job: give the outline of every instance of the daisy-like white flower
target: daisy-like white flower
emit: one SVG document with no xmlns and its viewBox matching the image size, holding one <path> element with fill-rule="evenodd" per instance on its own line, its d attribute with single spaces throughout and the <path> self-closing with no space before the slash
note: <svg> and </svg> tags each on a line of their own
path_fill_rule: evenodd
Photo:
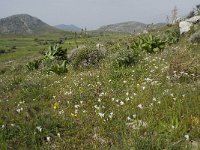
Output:
<svg viewBox="0 0 200 150">
<path fill-rule="evenodd" d="M 141 104 L 140 103 L 137 107 L 141 109 L 143 109 L 143 105 Z"/>
<path fill-rule="evenodd" d="M 41 126 L 37 126 L 36 129 L 40 132 L 42 132 L 42 127 Z"/>
<path fill-rule="evenodd" d="M 47 142 L 50 142 L 51 138 L 49 136 L 45 138 L 47 139 Z"/>
<path fill-rule="evenodd" d="M 185 135 L 184 136 L 187 141 L 189 141 L 189 135 L 187 134 Z"/>
<path fill-rule="evenodd" d="M 102 119 L 105 115 L 104 113 L 99 113 L 99 115 Z"/>
</svg>

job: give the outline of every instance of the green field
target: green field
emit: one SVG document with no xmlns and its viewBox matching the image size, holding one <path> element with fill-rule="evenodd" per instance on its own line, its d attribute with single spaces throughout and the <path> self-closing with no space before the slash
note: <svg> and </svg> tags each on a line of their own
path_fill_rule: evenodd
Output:
<svg viewBox="0 0 200 150">
<path fill-rule="evenodd" d="M 156 50 L 151 52 L 145 52 L 139 47 L 137 53 L 129 49 L 138 38 L 136 35 L 132 36 L 125 34 L 109 33 L 101 35 L 89 33 L 88 37 L 78 37 L 75 40 L 74 35 L 56 35 L 13 37 L 0 37 L 0 50 L 4 49 L 9 52 L 0 54 L 0 149 L 108 149 L 119 150 L 123 149 L 142 150 L 160 150 L 167 149 L 171 150 L 190 149 L 200 149 L 200 44 L 191 44 L 187 41 L 191 33 L 179 37 L 179 40 L 171 44 L 165 43 L 165 47 L 152 49 L 144 45 L 143 49 Z M 61 39 L 65 40 L 59 45 L 69 53 L 78 47 L 81 52 L 86 46 L 88 51 L 82 53 L 79 57 L 75 55 L 71 61 L 67 65 L 67 72 L 58 74 L 51 71 L 50 72 L 48 66 L 63 62 L 59 60 L 52 60 L 49 65 L 47 59 L 42 53 L 48 50 L 48 47 Z M 147 36 L 151 34 L 161 38 L 166 35 L 166 30 L 173 30 L 177 27 L 174 26 L 150 31 Z M 38 59 L 42 60 L 42 64 L 36 69 L 28 70 L 26 64 Z M 105 52 L 104 56 L 98 61 L 93 62 L 99 55 L 92 55 L 93 49 Z M 79 60 L 85 58 L 89 52 L 92 53 L 86 61 L 93 64 L 84 66 L 85 62 L 78 63 Z M 99 42 L 103 45 L 100 49 L 95 47 Z"/>
</svg>

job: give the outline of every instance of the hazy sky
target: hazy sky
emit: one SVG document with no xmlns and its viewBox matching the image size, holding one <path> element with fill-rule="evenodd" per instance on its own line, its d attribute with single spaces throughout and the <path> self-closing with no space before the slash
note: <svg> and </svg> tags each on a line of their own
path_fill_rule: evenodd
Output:
<svg viewBox="0 0 200 150">
<path fill-rule="evenodd" d="M 47 23 L 51 25 L 64 24 L 74 24 L 80 27 L 86 27 L 90 29 L 94 29 L 102 25 L 104 25 L 126 21 L 137 21 L 146 23 L 166 22 L 166 16 L 169 15 L 174 6 L 177 6 L 179 15 L 184 15 L 188 13 L 195 5 L 200 3 L 200 0 L 0 0 L 0 19 L 11 15 L 16 14 L 26 13 L 39 18 Z"/>
</svg>

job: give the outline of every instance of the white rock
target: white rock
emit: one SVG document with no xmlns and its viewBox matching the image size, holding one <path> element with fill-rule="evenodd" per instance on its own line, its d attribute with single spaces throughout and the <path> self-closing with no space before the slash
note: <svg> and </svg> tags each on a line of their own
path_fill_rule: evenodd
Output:
<svg viewBox="0 0 200 150">
<path fill-rule="evenodd" d="M 194 17 L 187 19 L 184 21 L 195 24 L 196 23 L 199 21 L 200 21 L 200 16 L 194 16 Z"/>
<path fill-rule="evenodd" d="M 186 32 L 190 31 L 190 29 L 193 25 L 194 24 L 186 21 L 182 21 L 179 23 L 180 33 L 180 34 L 184 33 L 188 33 Z"/>
</svg>

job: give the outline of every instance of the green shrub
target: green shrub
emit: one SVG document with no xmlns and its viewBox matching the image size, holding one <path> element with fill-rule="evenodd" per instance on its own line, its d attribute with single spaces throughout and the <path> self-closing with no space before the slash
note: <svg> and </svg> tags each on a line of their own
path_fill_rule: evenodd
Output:
<svg viewBox="0 0 200 150">
<path fill-rule="evenodd" d="M 140 59 L 140 55 L 139 51 L 131 49 L 124 49 L 120 50 L 117 54 L 115 58 L 115 62 L 117 63 L 114 63 L 118 65 L 116 66 L 122 67 L 126 67 L 132 65 L 134 65 L 138 63 Z"/>
<path fill-rule="evenodd" d="M 147 35 L 139 37 L 135 42 L 134 40 L 134 42 L 131 46 L 132 49 L 142 51 L 146 51 L 148 53 L 154 53 L 162 50 L 163 48 L 164 50 L 165 45 L 165 41 L 160 39 L 160 38 L 157 37 L 152 35 Z"/>
<path fill-rule="evenodd" d="M 189 41 L 192 43 L 200 43 L 200 30 L 196 32 L 190 36 Z"/>
<path fill-rule="evenodd" d="M 26 65 L 27 69 L 31 71 L 35 69 L 38 69 L 41 63 L 41 60 L 35 60 L 31 62 L 28 62 Z"/>
<path fill-rule="evenodd" d="M 78 50 L 78 51 L 71 56 L 72 64 L 75 69 L 79 68 L 90 67 L 88 66 L 93 66 L 99 63 L 99 61 L 105 57 L 105 50 L 103 49 L 98 49 L 94 46 L 89 46 Z"/>
<path fill-rule="evenodd" d="M 66 66 L 67 62 L 68 61 L 64 60 L 61 65 L 57 64 L 52 66 L 50 70 L 51 71 L 59 75 L 62 74 L 69 72 L 68 71 Z"/>
<path fill-rule="evenodd" d="M 55 60 L 53 59 L 62 60 L 67 60 L 67 49 L 62 49 L 62 47 L 61 47 L 57 44 L 53 46 L 49 46 L 49 47 L 46 53 L 45 52 L 45 57 L 48 59 Z"/>
<path fill-rule="evenodd" d="M 165 35 L 166 35 L 164 39 L 165 39 L 166 43 L 170 44 L 169 45 L 178 43 L 178 42 L 180 38 L 180 31 L 178 27 L 174 28 L 176 29 L 171 30 L 167 30 L 165 33 Z"/>
</svg>

